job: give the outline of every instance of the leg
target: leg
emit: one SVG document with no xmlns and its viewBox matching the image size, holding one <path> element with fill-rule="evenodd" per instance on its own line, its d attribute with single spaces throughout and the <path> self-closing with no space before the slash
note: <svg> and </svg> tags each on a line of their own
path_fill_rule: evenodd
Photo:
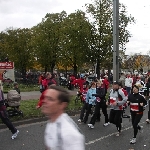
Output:
<svg viewBox="0 0 150 150">
<path fill-rule="evenodd" d="M 113 109 L 112 109 L 110 110 L 109 119 L 110 123 L 116 124 L 114 123 L 115 113 Z"/>
<path fill-rule="evenodd" d="M 105 105 L 102 106 L 102 111 L 105 117 L 105 123 L 108 123 L 110 121 L 108 119 L 107 106 Z"/>
<path fill-rule="evenodd" d="M 115 116 L 114 121 L 116 125 L 118 131 L 120 132 L 121 130 L 121 120 L 122 110 L 115 110 Z"/>
<path fill-rule="evenodd" d="M 134 137 L 132 138 L 136 138 L 138 131 L 138 130 L 142 129 L 141 128 L 138 124 L 140 121 L 143 115 L 144 114 L 136 114 L 134 118 L 133 124 L 134 132 Z"/>
<path fill-rule="evenodd" d="M 126 88 L 128 95 L 130 95 L 131 89 L 131 87 L 126 87 Z"/>
<path fill-rule="evenodd" d="M 86 112 L 86 114 L 84 118 L 84 123 L 86 123 L 88 119 L 88 117 L 91 111 L 92 105 L 93 104 L 88 104 L 88 108 Z"/>
<path fill-rule="evenodd" d="M 17 130 L 13 125 L 9 119 L 6 111 L 1 111 L 0 113 L 0 117 L 2 121 L 9 129 L 12 133 L 13 134 L 17 132 Z"/>
<path fill-rule="evenodd" d="M 97 111 L 96 121 L 100 122 L 101 115 L 100 111 L 100 107 L 98 113 Z"/>
<path fill-rule="evenodd" d="M 79 119 L 83 120 L 85 111 L 87 109 L 87 105 L 89 105 L 85 102 L 82 107 L 80 115 L 80 118 Z"/>
<path fill-rule="evenodd" d="M 100 109 L 100 103 L 96 103 L 95 110 L 90 122 L 90 124 L 94 125 L 96 121 L 97 117 L 98 113 L 99 115 Z"/>
</svg>

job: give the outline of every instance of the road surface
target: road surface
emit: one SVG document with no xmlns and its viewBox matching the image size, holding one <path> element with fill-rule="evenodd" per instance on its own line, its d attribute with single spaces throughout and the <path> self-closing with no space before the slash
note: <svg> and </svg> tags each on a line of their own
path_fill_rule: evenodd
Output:
<svg viewBox="0 0 150 150">
<path fill-rule="evenodd" d="M 86 149 L 87 150 L 150 150 L 150 124 L 146 124 L 145 121 L 147 118 L 147 107 L 144 113 L 145 113 L 142 119 L 140 124 L 145 127 L 144 128 L 144 132 L 142 133 L 138 133 L 137 139 L 137 143 L 133 145 L 130 145 L 129 142 L 133 135 L 133 130 L 131 124 L 131 122 L 129 122 L 129 119 L 125 118 L 123 120 L 124 127 L 123 127 L 121 135 L 118 137 L 115 136 L 116 131 L 116 127 L 112 124 L 106 127 L 103 127 L 104 119 L 103 115 L 102 114 L 101 122 L 97 122 L 94 129 L 89 129 L 87 125 L 83 124 L 78 124 L 82 131 L 85 136 L 86 142 L 85 141 Z M 22 125 L 17 127 L 20 131 L 19 135 L 18 135 L 17 139 L 13 140 L 10 139 L 11 135 L 10 131 L 7 129 L 1 129 L 0 132 L 0 150 L 44 150 L 44 140 L 43 140 L 45 125 L 46 125 L 46 121 L 42 122 L 39 122 L 31 124 Z M 78 117 L 79 116 L 75 116 L 71 118 L 77 123 Z M 129 111 L 127 111 L 128 115 Z"/>
</svg>

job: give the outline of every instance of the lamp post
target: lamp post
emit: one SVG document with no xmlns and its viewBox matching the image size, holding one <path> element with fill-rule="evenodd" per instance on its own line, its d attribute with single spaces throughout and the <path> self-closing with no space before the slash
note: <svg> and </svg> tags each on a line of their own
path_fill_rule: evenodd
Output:
<svg viewBox="0 0 150 150">
<path fill-rule="evenodd" d="M 97 60 L 96 58 L 96 63 L 94 65 L 95 69 L 94 73 L 95 71 L 95 77 L 97 77 L 97 71 L 96 73 L 97 67 Z"/>
<path fill-rule="evenodd" d="M 119 79 L 119 0 L 113 0 L 113 81 L 118 81 Z"/>
</svg>

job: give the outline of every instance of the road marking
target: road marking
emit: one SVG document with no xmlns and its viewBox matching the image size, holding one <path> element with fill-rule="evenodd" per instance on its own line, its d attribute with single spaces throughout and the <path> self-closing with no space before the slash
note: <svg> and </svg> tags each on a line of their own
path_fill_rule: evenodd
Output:
<svg viewBox="0 0 150 150">
<path fill-rule="evenodd" d="M 114 132 L 116 133 L 112 133 L 107 135 L 94 140 L 90 141 L 84 144 L 86 145 L 90 145 L 102 140 L 112 136 L 118 133 L 119 132 Z M 126 128 L 122 130 L 121 131 L 121 132 L 126 131 L 132 128 L 132 126 Z M 139 125 L 146 123 L 144 122 L 138 124 L 141 124 Z"/>
</svg>

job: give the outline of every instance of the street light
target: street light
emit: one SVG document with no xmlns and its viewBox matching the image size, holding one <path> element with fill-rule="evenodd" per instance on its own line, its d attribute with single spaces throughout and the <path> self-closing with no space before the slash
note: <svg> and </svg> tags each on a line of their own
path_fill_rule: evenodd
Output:
<svg viewBox="0 0 150 150">
<path fill-rule="evenodd" d="M 113 0 L 113 79 L 114 81 L 118 81 L 119 79 L 119 0 Z"/>
<path fill-rule="evenodd" d="M 96 63 L 94 64 L 95 70 L 95 77 L 97 77 L 97 71 L 96 73 L 97 65 L 97 60 L 96 58 Z"/>
</svg>

